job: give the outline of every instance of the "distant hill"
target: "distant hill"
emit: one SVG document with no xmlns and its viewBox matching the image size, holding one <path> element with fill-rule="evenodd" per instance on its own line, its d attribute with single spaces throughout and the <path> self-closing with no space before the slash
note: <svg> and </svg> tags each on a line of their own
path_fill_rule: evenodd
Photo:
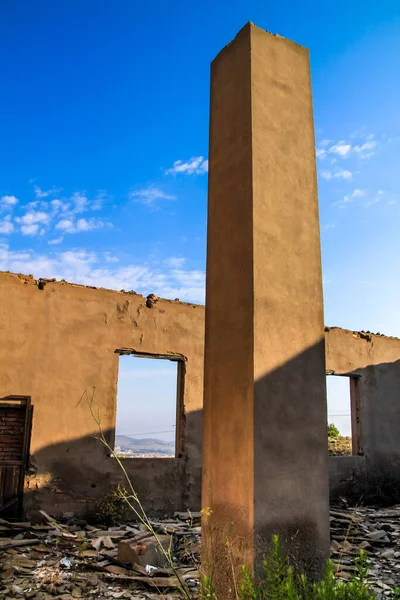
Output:
<svg viewBox="0 0 400 600">
<path fill-rule="evenodd" d="M 117 435 L 115 441 L 115 448 L 120 454 L 135 455 L 151 455 L 174 456 L 175 450 L 175 442 L 173 441 L 168 442 L 152 438 L 145 438 L 139 439 L 123 435 Z"/>
</svg>

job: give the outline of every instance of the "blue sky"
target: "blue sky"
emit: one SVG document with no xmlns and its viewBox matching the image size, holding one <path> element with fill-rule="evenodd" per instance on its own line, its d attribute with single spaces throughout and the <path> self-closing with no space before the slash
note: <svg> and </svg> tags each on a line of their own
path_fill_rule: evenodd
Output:
<svg viewBox="0 0 400 600">
<path fill-rule="evenodd" d="M 326 324 L 375 331 L 400 336 L 399 226 L 400 222 L 400 5 L 397 0 L 316 2 L 208 1 L 200 3 L 81 0 L 31 2 L 4 0 L 0 5 L 0 22 L 2 90 L 0 104 L 0 269 L 58 278 L 198 302 L 204 302 L 209 96 L 209 63 L 248 20 L 310 48 L 317 151 Z"/>
<path fill-rule="evenodd" d="M 143 358 L 129 355 L 120 355 L 119 361 L 118 394 L 116 420 L 116 435 L 127 435 L 139 439 L 148 437 L 168 441 L 174 441 L 176 430 L 177 373 L 177 362 L 168 360 Z"/>
</svg>

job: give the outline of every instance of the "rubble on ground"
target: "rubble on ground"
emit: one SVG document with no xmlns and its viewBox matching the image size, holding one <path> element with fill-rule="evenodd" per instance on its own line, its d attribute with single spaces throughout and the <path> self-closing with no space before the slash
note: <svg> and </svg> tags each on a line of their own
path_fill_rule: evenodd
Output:
<svg viewBox="0 0 400 600">
<path fill-rule="evenodd" d="M 361 507 L 357 508 L 331 508 L 330 524 L 331 532 L 331 557 L 337 569 L 337 577 L 348 581 L 356 569 L 354 562 L 361 550 L 366 550 L 368 558 L 369 574 L 367 579 L 378 600 L 393 597 L 393 591 L 396 587 L 400 588 L 400 504 L 389 509 Z"/>
<path fill-rule="evenodd" d="M 198 597 L 199 582 L 200 514 L 177 513 L 174 519 L 166 519 L 151 522 L 155 534 L 166 550 L 170 549 L 174 568 L 170 567 L 163 554 L 158 551 L 155 537 L 146 529 L 145 525 L 134 522 L 106 529 L 95 527 L 69 513 L 57 521 L 41 510 L 43 524 L 33 525 L 28 522 L 13 523 L 0 519 L 0 599 L 15 600 L 23 598 L 29 600 L 40 600 L 92 598 L 98 600 L 113 598 L 143 600 L 151 600 L 163 596 L 166 600 L 180 598 L 179 587 L 183 581 L 193 598 Z"/>
<path fill-rule="evenodd" d="M 13 523 L 0 519 L 0 599 L 11 600 L 17 599 L 40 600 L 92 598 L 98 600 L 113 598 L 143 600 L 155 600 L 161 596 L 166 600 L 171 600 L 182 597 L 179 591 L 180 579 L 185 583 L 191 597 L 198 598 L 199 585 L 200 537 L 200 513 L 176 513 L 173 518 L 151 521 L 152 527 L 165 550 L 170 550 L 174 561 L 174 570 L 170 567 L 151 532 L 142 524 L 129 522 L 117 527 L 102 528 L 93 526 L 69 513 L 57 521 L 41 510 L 42 524 L 36 525 L 26 522 Z M 400 505 L 387 509 L 331 507 L 331 557 L 336 567 L 338 579 L 349 580 L 356 570 L 354 562 L 362 549 L 367 552 L 370 571 L 367 579 L 379 600 L 392 597 L 393 590 L 400 585 Z"/>
</svg>

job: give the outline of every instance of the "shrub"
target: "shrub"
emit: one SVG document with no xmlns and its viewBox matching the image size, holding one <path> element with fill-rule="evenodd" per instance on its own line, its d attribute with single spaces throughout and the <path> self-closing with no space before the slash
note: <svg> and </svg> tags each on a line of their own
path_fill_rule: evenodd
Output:
<svg viewBox="0 0 400 600">
<path fill-rule="evenodd" d="M 373 600 L 375 597 L 366 582 L 366 577 L 368 573 L 366 551 L 361 551 L 359 557 L 354 561 L 357 571 L 349 582 L 344 582 L 336 579 L 334 566 L 332 562 L 328 561 L 324 577 L 318 582 L 312 582 L 303 574 L 298 574 L 289 563 L 288 559 L 282 552 L 278 535 L 274 536 L 271 549 L 263 563 L 263 576 L 257 583 L 246 567 L 242 567 L 242 577 L 238 594 L 239 600 Z"/>
<path fill-rule="evenodd" d="M 94 523 L 108 526 L 114 526 L 119 524 L 124 520 L 126 512 L 126 503 L 123 492 L 124 490 L 121 486 L 117 486 L 109 491 L 97 501 L 89 512 L 88 519 Z"/>
<path fill-rule="evenodd" d="M 340 433 L 337 427 L 332 423 L 330 424 L 328 424 L 328 437 L 335 437 L 333 438 L 339 437 Z"/>
</svg>

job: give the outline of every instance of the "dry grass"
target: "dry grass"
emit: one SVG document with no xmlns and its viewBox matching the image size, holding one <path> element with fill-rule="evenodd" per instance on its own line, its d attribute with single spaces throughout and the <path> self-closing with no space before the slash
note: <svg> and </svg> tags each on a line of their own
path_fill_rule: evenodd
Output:
<svg viewBox="0 0 400 600">
<path fill-rule="evenodd" d="M 352 437 L 337 436 L 339 437 L 328 437 L 328 445 L 329 455 L 334 456 L 348 456 L 352 455 Z"/>
</svg>

